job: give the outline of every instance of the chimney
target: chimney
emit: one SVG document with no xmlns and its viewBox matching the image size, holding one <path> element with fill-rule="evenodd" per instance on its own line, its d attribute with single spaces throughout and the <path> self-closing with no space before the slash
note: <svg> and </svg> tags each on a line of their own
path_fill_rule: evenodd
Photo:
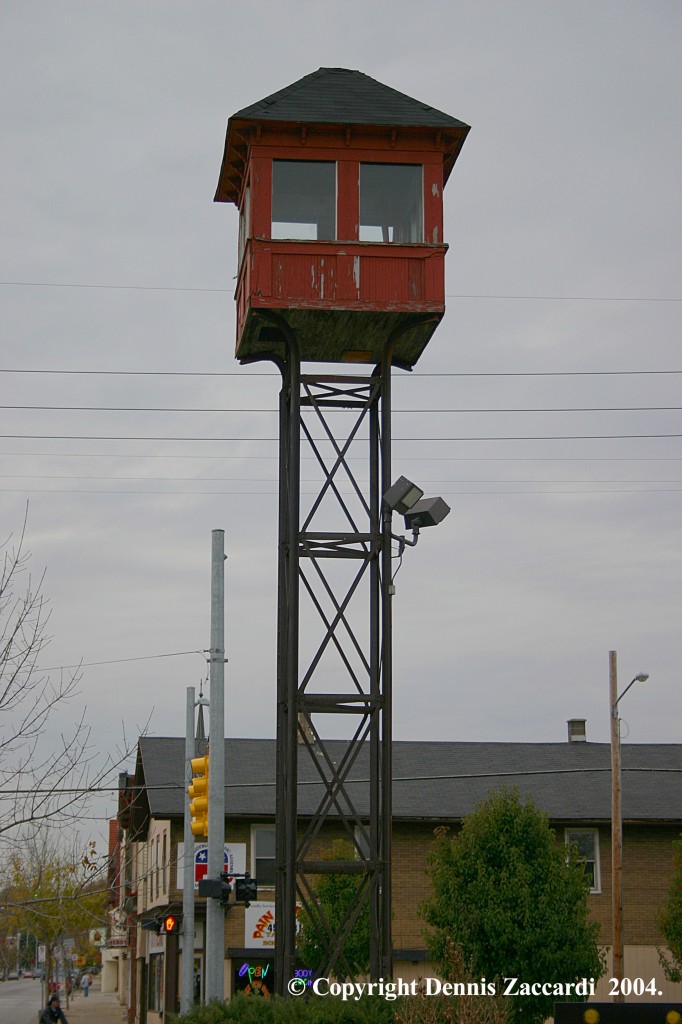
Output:
<svg viewBox="0 0 682 1024">
<path fill-rule="evenodd" d="M 567 721 L 568 729 L 568 742 L 573 743 L 586 742 L 586 719 L 571 719 Z"/>
</svg>

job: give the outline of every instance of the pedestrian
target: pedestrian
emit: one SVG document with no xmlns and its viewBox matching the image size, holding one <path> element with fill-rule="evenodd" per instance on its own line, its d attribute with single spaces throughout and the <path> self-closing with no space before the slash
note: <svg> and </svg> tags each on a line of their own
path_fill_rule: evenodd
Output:
<svg viewBox="0 0 682 1024">
<path fill-rule="evenodd" d="M 84 997 L 88 996 L 89 989 L 91 982 L 91 978 L 86 972 L 81 978 L 80 982 L 81 988 L 83 992 Z"/>
<path fill-rule="evenodd" d="M 60 1003 L 59 995 L 54 992 L 49 998 L 47 1007 L 42 1012 L 39 1019 L 39 1024 L 67 1024 L 69 1024 L 61 1008 Z"/>
</svg>

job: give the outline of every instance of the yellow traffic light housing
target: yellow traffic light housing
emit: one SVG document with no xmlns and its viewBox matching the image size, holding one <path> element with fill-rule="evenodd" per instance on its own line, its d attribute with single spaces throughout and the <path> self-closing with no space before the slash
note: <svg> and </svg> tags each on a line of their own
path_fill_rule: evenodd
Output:
<svg viewBox="0 0 682 1024">
<path fill-rule="evenodd" d="M 190 800 L 191 829 L 194 836 L 208 836 L 208 804 L 209 756 L 207 752 L 204 756 L 192 759 L 191 764 L 193 780 L 188 789 Z"/>
</svg>

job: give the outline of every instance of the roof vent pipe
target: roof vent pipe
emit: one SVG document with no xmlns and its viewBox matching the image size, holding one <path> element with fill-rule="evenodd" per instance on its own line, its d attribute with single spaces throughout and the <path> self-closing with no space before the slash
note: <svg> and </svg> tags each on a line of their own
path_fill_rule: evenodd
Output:
<svg viewBox="0 0 682 1024">
<path fill-rule="evenodd" d="M 567 721 L 568 729 L 568 739 L 569 743 L 586 742 L 586 719 L 571 719 Z"/>
</svg>

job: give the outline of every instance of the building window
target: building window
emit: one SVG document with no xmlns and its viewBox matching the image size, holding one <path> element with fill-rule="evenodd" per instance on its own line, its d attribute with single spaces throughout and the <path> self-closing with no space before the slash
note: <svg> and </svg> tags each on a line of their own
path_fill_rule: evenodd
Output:
<svg viewBox="0 0 682 1024">
<path fill-rule="evenodd" d="M 272 180 L 272 215 L 271 238 L 276 239 L 328 240 L 336 238 L 336 166 L 335 162 L 274 160 Z"/>
<path fill-rule="evenodd" d="M 566 829 L 565 834 L 565 843 L 575 844 L 578 850 L 580 861 L 584 864 L 586 877 L 589 883 L 590 892 L 596 893 L 601 891 L 600 878 L 599 849 L 599 837 L 597 829 Z"/>
<path fill-rule="evenodd" d="M 164 830 L 163 836 L 162 857 L 162 875 L 163 889 L 162 891 L 165 896 L 168 892 L 168 867 L 167 844 L 167 834 Z"/>
<path fill-rule="evenodd" d="M 247 240 L 250 236 L 251 226 L 251 201 L 250 186 L 247 185 L 244 192 L 244 196 L 242 206 L 240 211 L 239 228 L 238 253 L 238 261 L 240 266 L 246 247 Z"/>
<path fill-rule="evenodd" d="M 423 242 L 423 178 L 421 165 L 378 164 L 361 163 L 360 168 L 360 241 L 392 243 L 410 243 Z"/>
<path fill-rule="evenodd" d="M 363 826 L 354 826 L 355 859 L 370 860 L 370 837 L 369 835 L 370 827 L 369 823 L 363 823 Z"/>
<path fill-rule="evenodd" d="M 275 826 L 253 826 L 251 834 L 251 873 L 256 879 L 259 887 L 270 887 L 275 885 Z"/>
</svg>

